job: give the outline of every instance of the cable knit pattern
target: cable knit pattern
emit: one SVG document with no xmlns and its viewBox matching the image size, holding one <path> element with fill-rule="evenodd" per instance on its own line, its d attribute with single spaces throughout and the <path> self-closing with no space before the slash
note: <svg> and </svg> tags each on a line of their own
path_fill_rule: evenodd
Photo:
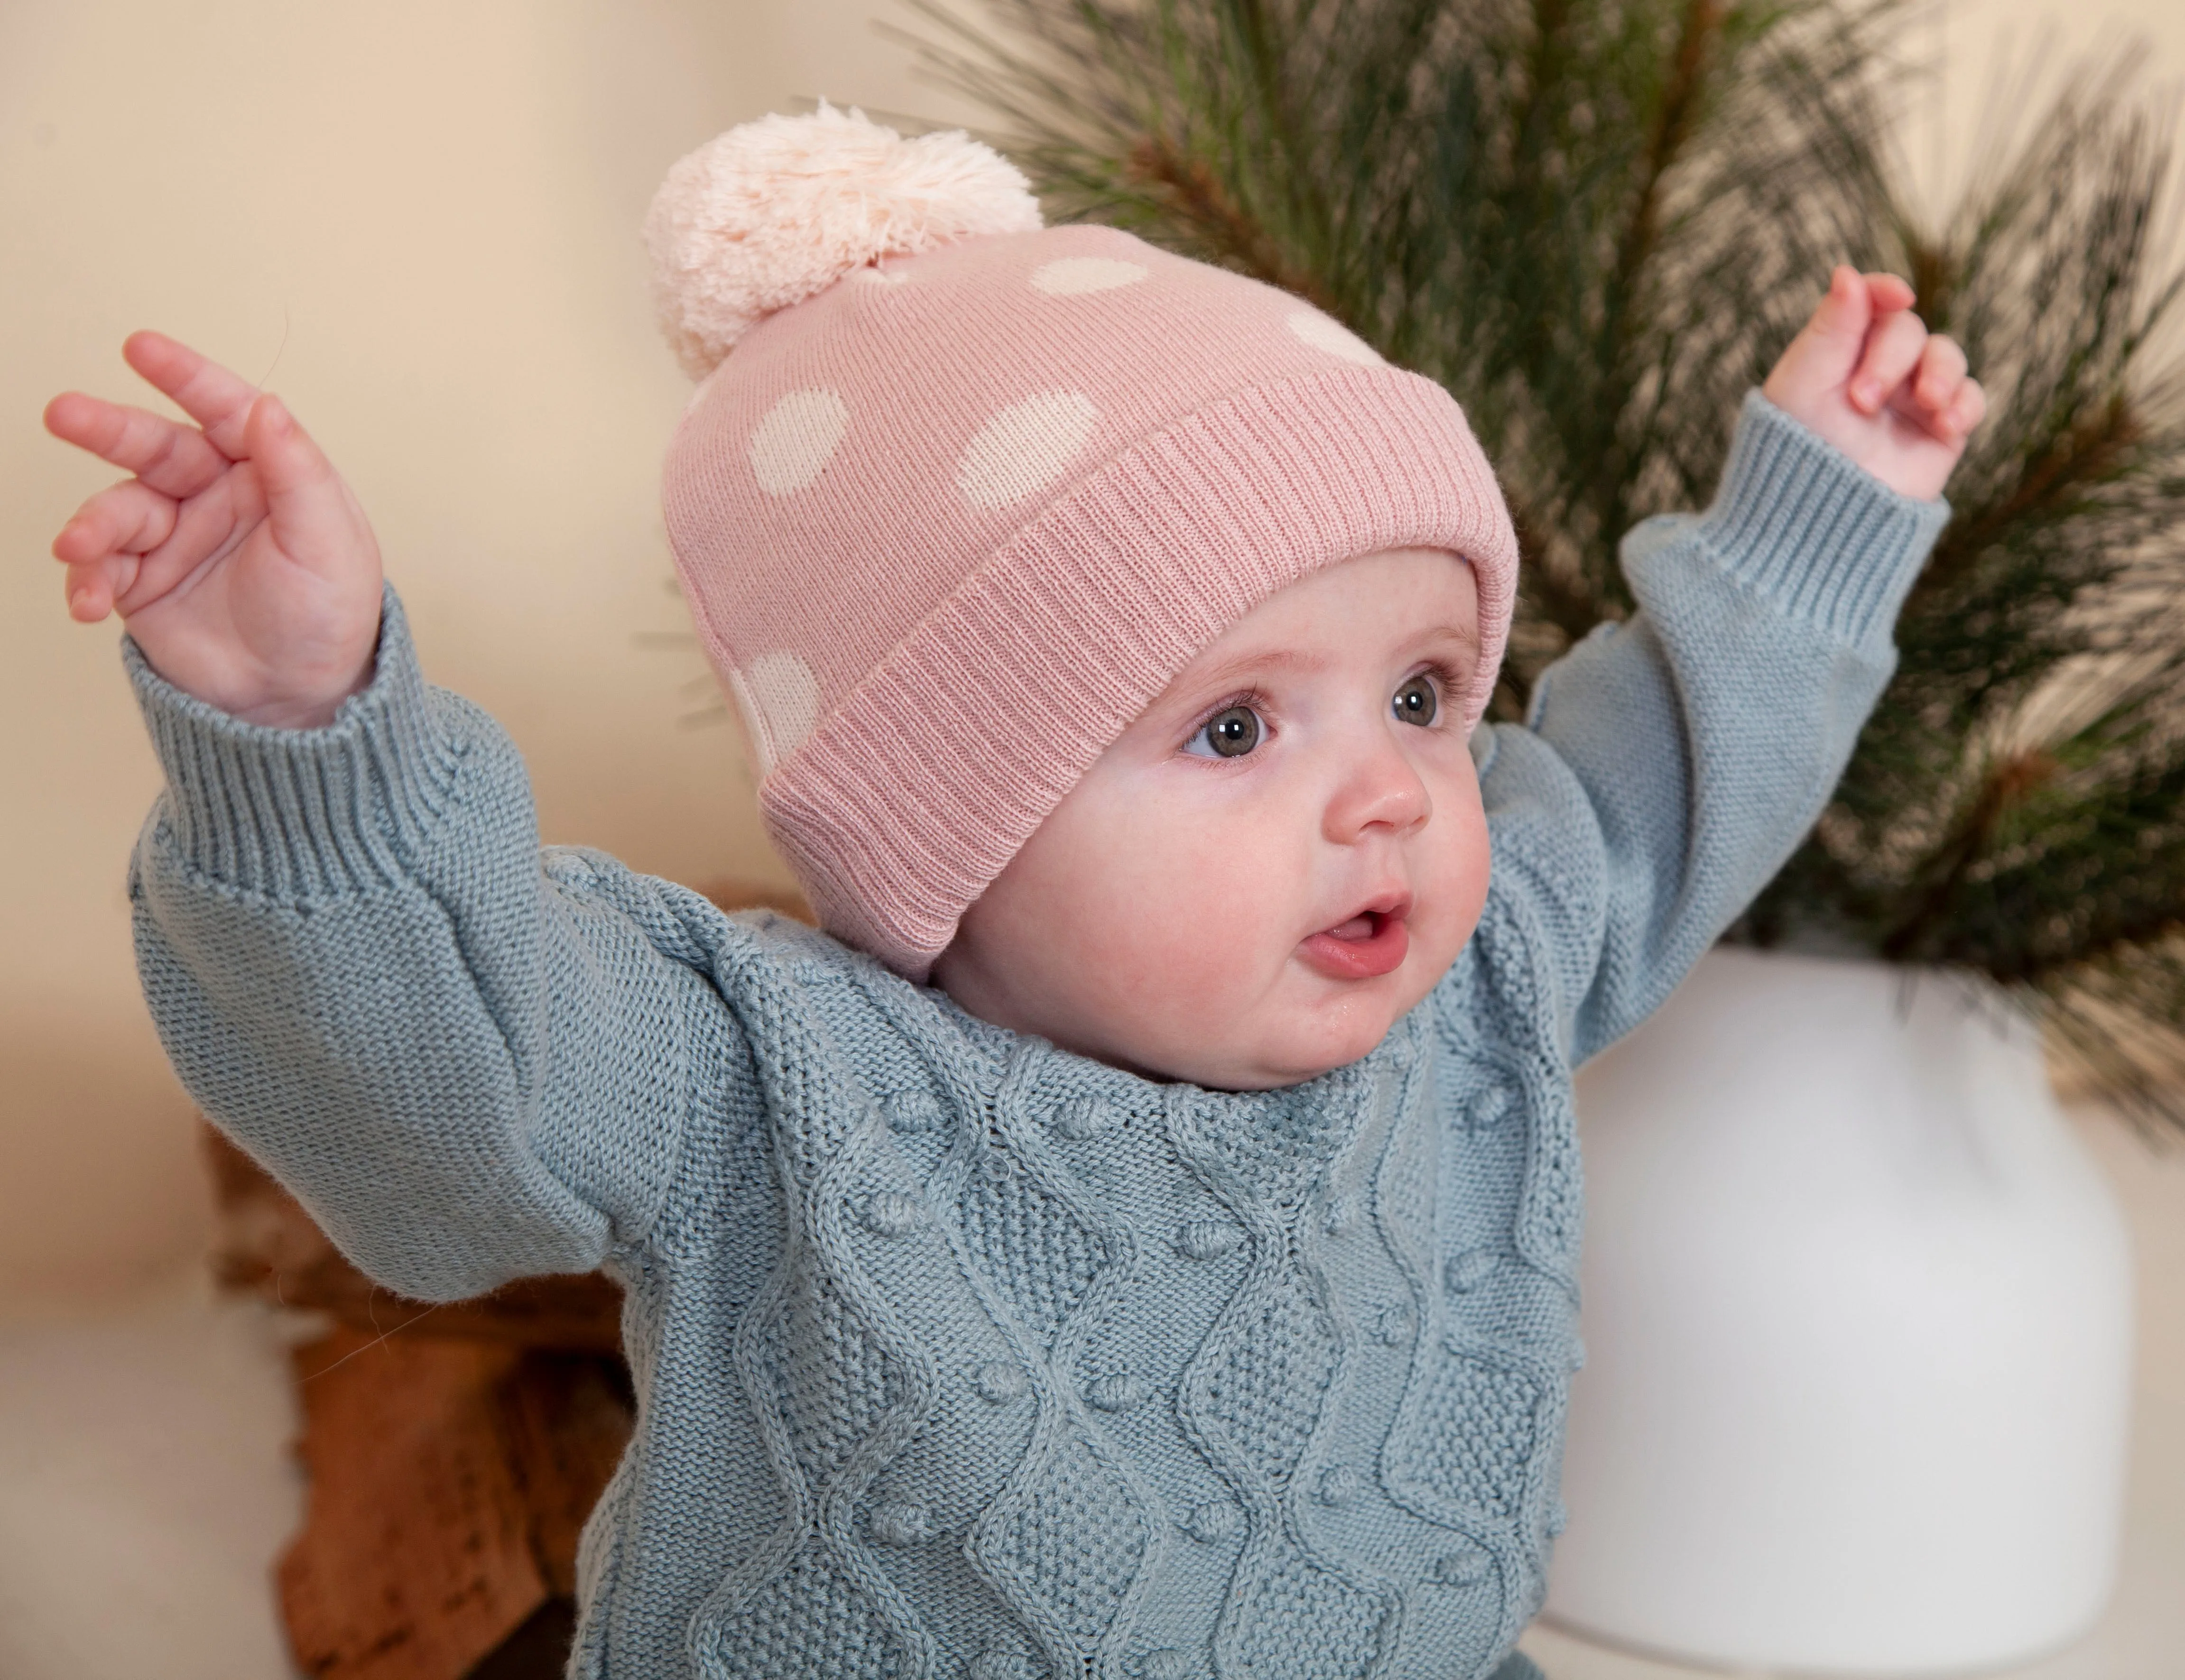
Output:
<svg viewBox="0 0 2185 1680">
<path fill-rule="evenodd" d="M 696 896 L 586 852 L 539 849 L 521 762 L 489 718 L 423 683 L 390 593 L 374 682 L 321 732 L 258 730 L 182 696 L 127 655 L 168 782 L 131 871 L 140 971 L 165 1046 L 204 1109 L 298 1191 L 346 1252 L 390 1287 L 428 1300 L 464 1297 L 523 1273 L 607 1266 L 623 1281 L 640 1427 L 585 1538 L 576 1673 L 586 1680 L 967 1677 L 971 1680 L 1429 1680 L 1532 1672 L 1511 1649 L 1543 1594 L 1574 1337 L 1581 1186 L 1568 1069 L 1650 1010 L 1811 823 L 1892 663 L 1886 626 L 1942 513 L 1898 500 L 1756 398 L 1715 509 L 1635 532 L 1625 560 L 1642 612 L 1555 667 L 1528 723 L 1473 736 L 1494 846 L 1490 898 L 1476 935 L 1433 995 L 1364 1060 L 1292 1090 L 1235 1096 L 1148 1082 L 994 1028 L 829 937 L 763 914 L 726 918 Z"/>
</svg>

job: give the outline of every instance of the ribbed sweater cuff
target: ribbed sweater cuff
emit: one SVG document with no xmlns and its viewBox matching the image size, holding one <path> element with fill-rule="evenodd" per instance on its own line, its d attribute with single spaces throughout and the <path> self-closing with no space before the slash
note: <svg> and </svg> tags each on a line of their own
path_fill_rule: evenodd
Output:
<svg viewBox="0 0 2185 1680">
<path fill-rule="evenodd" d="M 1715 501 L 1699 522 L 1699 535 L 1733 575 L 1774 601 L 1785 611 L 1855 645 L 1887 633 L 1929 550 L 1952 514 L 1947 500 L 1916 500 L 1895 492 L 1755 391 L 1748 393 Z"/>
<path fill-rule="evenodd" d="M 123 657 L 168 783 L 164 823 L 182 861 L 206 877 L 243 890 L 291 901 L 336 896 L 395 877 L 445 807 L 458 753 L 433 715 L 399 600 L 390 587 L 384 591 L 375 673 L 368 687 L 343 703 L 331 723 L 316 730 L 274 728 L 243 722 L 177 689 L 153 670 L 132 638 L 123 639 Z"/>
</svg>

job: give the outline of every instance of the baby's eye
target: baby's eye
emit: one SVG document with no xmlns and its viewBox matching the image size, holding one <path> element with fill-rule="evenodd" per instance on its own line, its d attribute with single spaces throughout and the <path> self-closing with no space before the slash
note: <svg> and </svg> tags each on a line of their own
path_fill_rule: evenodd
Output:
<svg viewBox="0 0 2185 1680">
<path fill-rule="evenodd" d="M 1422 673 L 1409 679 L 1398 689 L 1393 698 L 1392 707 L 1394 715 L 1399 720 L 1422 726 L 1432 723 L 1439 713 L 1439 698 L 1435 685 L 1429 677 Z"/>
<path fill-rule="evenodd" d="M 1251 753 L 1260 740 L 1263 725 L 1256 712 L 1248 706 L 1238 705 L 1228 707 L 1212 717 L 1187 745 L 1186 751 L 1195 755 L 1235 758 Z"/>
</svg>

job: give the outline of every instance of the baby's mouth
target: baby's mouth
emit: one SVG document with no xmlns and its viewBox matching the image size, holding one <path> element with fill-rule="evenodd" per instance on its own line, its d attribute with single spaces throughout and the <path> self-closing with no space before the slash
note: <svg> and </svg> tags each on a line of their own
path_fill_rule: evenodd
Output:
<svg viewBox="0 0 2185 1680">
<path fill-rule="evenodd" d="M 1298 952 L 1307 965 L 1333 980 L 1365 980 L 1389 974 L 1401 965 L 1407 955 L 1409 938 L 1405 918 L 1411 907 L 1407 895 L 1376 901 L 1339 924 L 1311 935 L 1300 943 Z"/>
</svg>

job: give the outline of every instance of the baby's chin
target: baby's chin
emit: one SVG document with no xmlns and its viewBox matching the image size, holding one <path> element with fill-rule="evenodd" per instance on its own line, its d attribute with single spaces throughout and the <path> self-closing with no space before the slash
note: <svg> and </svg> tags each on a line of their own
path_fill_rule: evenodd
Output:
<svg viewBox="0 0 2185 1680">
<path fill-rule="evenodd" d="M 1009 1030 L 1043 1037 L 1060 1048 L 1146 1079 L 1232 1091 L 1271 1090 L 1305 1083 L 1369 1055 L 1446 969 L 1450 957 L 1432 939 L 1414 943 L 1400 968 L 1385 974 L 1338 980 L 1282 952 L 1262 951 L 1260 962 L 1228 968 L 1185 960 L 1204 951 L 1151 957 L 1134 952 L 1106 966 L 1136 976 L 1135 984 L 1087 987 L 1069 985 L 1066 977 L 1102 968 L 1092 960 L 1065 969 L 1065 984 L 1044 985 L 995 974 L 991 962 L 942 960 L 934 978 L 967 1012 Z"/>
<path fill-rule="evenodd" d="M 1271 1090 L 1301 1084 L 1355 1062 L 1376 1049 L 1416 998 L 1405 996 L 1414 988 L 1375 987 L 1355 984 L 1350 996 L 1314 1000 L 1318 1007 L 1266 1007 L 1232 1024 L 1228 1030 L 1187 1047 L 1166 1044 L 1132 1047 L 1143 1053 L 1111 1058 L 1148 1077 L 1186 1082 L 1212 1090 L 1235 1091 Z"/>
</svg>

